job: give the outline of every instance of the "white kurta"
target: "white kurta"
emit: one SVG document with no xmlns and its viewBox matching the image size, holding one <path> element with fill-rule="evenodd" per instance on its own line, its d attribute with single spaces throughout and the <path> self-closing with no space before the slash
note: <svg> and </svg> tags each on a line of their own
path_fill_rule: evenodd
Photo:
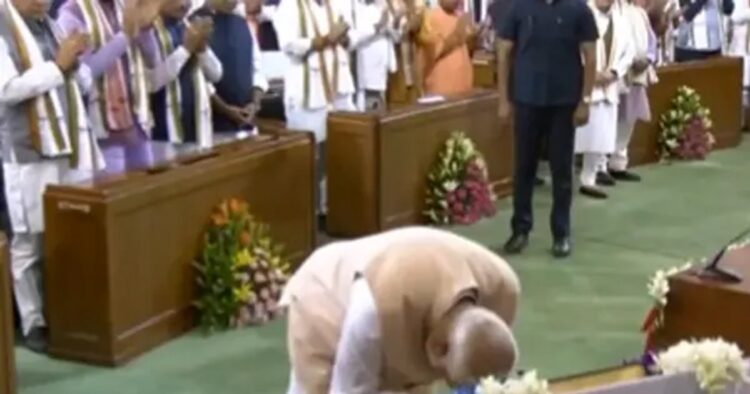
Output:
<svg viewBox="0 0 750 394">
<path fill-rule="evenodd" d="M 591 152 L 607 154 L 614 151 L 617 131 L 617 113 L 620 91 L 620 80 L 603 87 L 595 87 L 591 93 L 590 118 L 588 124 L 577 129 L 575 143 L 575 153 Z M 628 28 L 620 13 L 614 12 L 604 13 L 592 6 L 600 37 L 596 47 L 596 65 L 597 73 L 613 70 L 620 77 L 624 76 L 630 68 L 634 56 Z M 612 42 L 609 54 L 605 53 L 606 49 L 603 38 L 610 27 L 612 30 Z"/>
<path fill-rule="evenodd" d="M 397 71 L 397 63 L 394 44 L 400 40 L 400 32 L 392 28 L 392 16 L 390 16 L 387 28 L 380 33 L 361 43 L 356 50 L 357 66 L 357 89 L 362 90 L 385 91 L 387 87 L 388 75 Z M 356 19 L 355 28 L 360 29 L 370 29 L 380 21 L 383 11 L 388 9 L 384 0 L 377 0 L 368 5 L 363 1 L 357 1 L 355 8 Z"/>
<path fill-rule="evenodd" d="M 355 89 L 349 61 L 349 52 L 340 46 L 326 49 L 320 53 L 309 53 L 312 46 L 312 38 L 316 34 L 313 26 L 317 25 L 319 33 L 323 35 L 328 33 L 335 22 L 342 19 L 352 26 L 352 5 L 346 0 L 329 0 L 333 15 L 333 20 L 329 21 L 324 3 L 319 4 L 316 0 L 282 0 L 274 15 L 273 20 L 281 50 L 286 54 L 290 61 L 284 77 L 284 101 L 287 119 L 287 127 L 291 129 L 314 131 L 318 143 L 326 140 L 326 118 L 330 109 L 355 111 L 352 99 Z M 350 49 L 357 46 L 375 33 L 371 30 L 361 31 L 357 29 L 349 29 Z M 321 65 L 321 55 L 332 86 L 335 90 L 332 102 L 327 101 L 323 79 L 324 71 Z M 300 24 L 300 12 L 304 13 L 307 26 L 307 36 L 303 35 Z M 305 63 L 308 70 L 308 91 L 305 93 Z M 338 62 L 338 79 L 334 81 L 334 62 Z M 299 2 L 303 4 L 305 9 L 298 7 Z"/>
<path fill-rule="evenodd" d="M 731 21 L 733 25 L 733 30 L 729 50 L 730 55 L 744 58 L 744 72 L 743 85 L 746 87 L 750 86 L 750 1 L 746 0 L 740 0 L 735 2 L 735 8 L 731 17 Z"/>
</svg>

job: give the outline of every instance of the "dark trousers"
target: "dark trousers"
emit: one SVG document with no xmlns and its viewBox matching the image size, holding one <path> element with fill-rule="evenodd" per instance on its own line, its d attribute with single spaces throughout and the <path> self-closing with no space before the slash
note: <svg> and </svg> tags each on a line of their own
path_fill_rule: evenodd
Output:
<svg viewBox="0 0 750 394">
<path fill-rule="evenodd" d="M 721 50 L 711 51 L 704 51 L 685 49 L 675 48 L 675 62 L 681 62 L 698 61 L 720 56 L 721 54 Z"/>
<path fill-rule="evenodd" d="M 533 226 L 532 199 L 541 145 L 546 143 L 553 184 L 553 205 L 550 220 L 550 224 L 553 236 L 557 239 L 568 237 L 570 233 L 570 213 L 572 198 L 573 153 L 575 128 L 573 122 L 574 106 L 561 106 L 541 107 L 516 104 L 514 117 L 515 137 L 514 212 L 511 225 L 514 233 L 529 233 Z"/>
</svg>

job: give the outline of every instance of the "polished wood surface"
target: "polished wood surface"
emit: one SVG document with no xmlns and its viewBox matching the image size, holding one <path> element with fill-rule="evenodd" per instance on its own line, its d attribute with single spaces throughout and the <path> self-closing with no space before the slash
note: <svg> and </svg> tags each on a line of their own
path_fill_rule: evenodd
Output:
<svg viewBox="0 0 750 394">
<path fill-rule="evenodd" d="M 663 67 L 658 70 L 659 83 L 649 88 L 649 97 L 653 119 L 651 123 L 638 125 L 629 148 L 629 155 L 633 165 L 653 163 L 659 160 L 658 154 L 659 120 L 660 116 L 671 108 L 671 104 L 679 87 L 685 85 L 693 88 L 702 96 L 703 104 L 711 110 L 714 127 L 713 132 L 716 138 L 716 149 L 734 147 L 739 144 L 741 137 L 742 90 L 743 64 L 741 58 L 720 58 L 691 63 L 675 64 Z"/>
<path fill-rule="evenodd" d="M 15 362 L 13 317 L 12 296 L 8 250 L 8 247 L 5 235 L 0 233 L 0 393 L 5 394 L 16 394 L 16 371 Z"/>
<path fill-rule="evenodd" d="M 657 347 L 663 349 L 673 345 L 682 340 L 697 338 L 722 338 L 727 341 L 734 342 L 742 349 L 745 354 L 750 354 L 750 292 L 750 246 L 726 254 L 722 261 L 721 266 L 732 270 L 744 277 L 744 282 L 737 284 L 725 284 L 700 278 L 692 271 L 679 274 L 670 280 L 670 291 L 668 295 L 668 303 L 664 312 L 664 326 L 656 332 L 655 341 Z"/>
<path fill-rule="evenodd" d="M 333 235 L 358 236 L 388 229 L 422 222 L 427 176 L 441 148 L 452 132 L 463 131 L 471 138 L 486 159 L 491 183 L 501 196 L 510 192 L 513 160 L 512 136 L 509 130 L 500 127 L 496 109 L 498 101 L 496 92 L 476 92 L 441 103 L 426 105 L 412 105 L 383 114 L 369 113 L 334 113 L 329 116 L 327 141 L 328 231 Z"/>
<path fill-rule="evenodd" d="M 473 55 L 474 82 L 474 86 L 478 88 L 491 89 L 496 89 L 497 74 L 495 58 L 494 54 L 483 51 L 478 51 Z"/>
<path fill-rule="evenodd" d="M 224 199 L 234 197 L 246 199 L 255 217 L 268 224 L 275 240 L 286 246 L 286 252 L 297 263 L 315 246 L 315 227 L 313 187 L 313 138 L 309 133 L 283 133 L 236 141 L 205 151 L 180 154 L 163 163 L 155 163 L 144 168 L 129 167 L 121 174 L 105 174 L 89 182 L 74 186 L 50 186 L 45 194 L 46 248 L 46 301 L 50 330 L 50 354 L 54 357 L 104 365 L 119 365 L 194 327 L 192 302 L 196 296 L 195 272 L 191 264 L 202 246 L 203 236 L 211 211 Z"/>
<path fill-rule="evenodd" d="M 600 387 L 643 379 L 646 375 L 643 366 L 639 364 L 634 364 L 594 371 L 553 380 L 549 382 L 549 391 L 555 394 L 572 393 L 580 392 L 586 390 L 591 390 Z"/>
</svg>

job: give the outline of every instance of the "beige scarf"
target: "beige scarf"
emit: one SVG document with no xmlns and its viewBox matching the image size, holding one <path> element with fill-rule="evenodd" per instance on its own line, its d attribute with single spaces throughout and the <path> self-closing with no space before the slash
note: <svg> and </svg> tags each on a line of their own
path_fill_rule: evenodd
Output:
<svg viewBox="0 0 750 394">
<path fill-rule="evenodd" d="M 338 52 L 338 48 L 333 48 L 333 82 L 328 72 L 328 66 L 325 57 L 325 50 L 317 52 L 324 92 L 329 107 L 333 102 L 338 90 L 338 75 L 339 71 Z M 322 35 L 310 4 L 309 0 L 297 0 L 299 12 L 299 21 L 300 31 L 303 38 L 309 38 L 308 25 L 308 14 L 312 25 L 314 37 L 321 37 Z M 310 73 L 308 61 L 304 60 L 303 104 L 305 108 L 309 108 L 310 104 Z M 329 0 L 322 0 L 326 9 L 327 18 L 329 27 L 332 27 L 336 21 L 333 15 L 333 11 Z"/>
</svg>

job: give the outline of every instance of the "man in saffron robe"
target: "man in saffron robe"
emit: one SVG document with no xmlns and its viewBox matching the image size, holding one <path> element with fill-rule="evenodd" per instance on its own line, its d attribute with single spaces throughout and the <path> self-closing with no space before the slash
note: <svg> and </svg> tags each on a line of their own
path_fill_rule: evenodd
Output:
<svg viewBox="0 0 750 394">
<path fill-rule="evenodd" d="M 203 16 L 210 16 L 213 21 L 213 31 L 210 38 L 210 47 L 222 64 L 223 74 L 219 82 L 215 84 L 216 91 L 212 98 L 214 113 L 214 131 L 219 132 L 233 132 L 253 127 L 255 116 L 259 109 L 263 93 L 267 90 L 268 85 L 260 69 L 260 52 L 253 38 L 246 20 L 235 12 L 238 7 L 238 0 L 207 0 L 204 8 L 196 14 Z"/>
<path fill-rule="evenodd" d="M 424 46 L 425 68 L 425 94 L 445 96 L 459 95 L 471 91 L 473 87 L 473 67 L 468 43 L 475 42 L 477 31 L 472 20 L 472 14 L 461 12 L 458 0 L 440 0 L 439 5 L 430 9 L 427 14 L 425 23 L 429 26 L 430 32 L 428 41 L 420 44 Z"/>
<path fill-rule="evenodd" d="M 14 291 L 26 344 L 32 351 L 46 352 L 46 324 L 43 312 L 42 277 L 43 239 L 44 226 L 42 197 L 47 185 L 77 181 L 104 167 L 104 161 L 88 122 L 83 94 L 91 85 L 91 72 L 85 65 L 79 65 L 78 58 L 88 47 L 88 36 L 76 32 L 65 39 L 61 30 L 48 16 L 49 0 L 8 0 L 0 3 L 0 99 L 0 142 L 3 165 L 4 187 L 13 234 L 11 239 L 10 253 Z"/>
<path fill-rule="evenodd" d="M 159 59 L 153 62 L 159 65 L 150 71 L 150 88 L 153 93 L 151 103 L 155 123 L 153 139 L 178 143 L 197 142 L 200 147 L 208 147 L 212 145 L 213 130 L 211 104 L 211 83 L 216 83 L 221 79 L 222 71 L 221 63 L 207 46 L 213 23 L 210 19 L 200 17 L 188 22 L 184 20 L 190 5 L 188 0 L 167 0 L 161 12 L 161 16 L 155 23 L 153 42 L 158 48 L 149 52 L 159 55 Z"/>
</svg>

